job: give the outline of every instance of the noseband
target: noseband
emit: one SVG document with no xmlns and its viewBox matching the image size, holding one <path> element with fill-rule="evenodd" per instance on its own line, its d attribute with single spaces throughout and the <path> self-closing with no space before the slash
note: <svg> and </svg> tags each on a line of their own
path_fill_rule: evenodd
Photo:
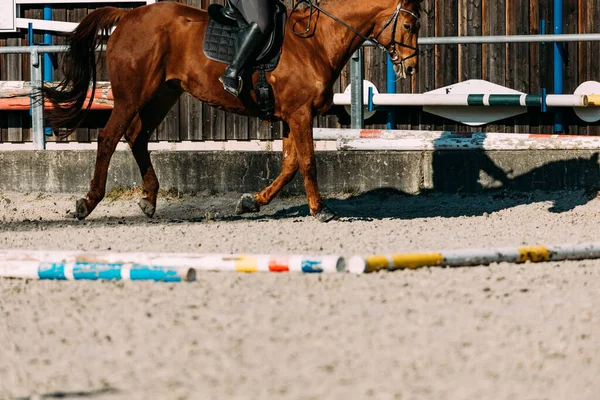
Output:
<svg viewBox="0 0 600 400">
<path fill-rule="evenodd" d="M 395 36 L 400 13 L 403 12 L 413 16 L 418 22 L 419 16 L 415 13 L 407 9 L 403 8 L 403 0 L 400 0 L 394 12 L 388 21 L 384 25 L 377 35 L 373 37 L 367 37 L 359 32 L 351 26 L 331 14 L 327 11 L 313 3 L 313 0 L 298 0 L 291 13 L 295 12 L 301 3 L 307 3 L 310 7 L 308 27 L 304 32 L 295 33 L 300 36 L 310 32 L 311 28 L 311 23 L 313 8 L 316 9 L 348 29 L 364 40 L 370 42 L 390 55 L 390 59 L 395 63 L 400 64 L 404 71 L 404 62 L 409 59 L 417 56 L 417 48 L 403 43 L 399 43 L 395 41 Z M 379 37 L 391 26 L 392 28 L 392 38 L 390 43 L 386 46 L 379 41 Z M 407 57 L 401 59 L 396 47 L 398 46 L 414 50 L 413 54 Z"/>
</svg>

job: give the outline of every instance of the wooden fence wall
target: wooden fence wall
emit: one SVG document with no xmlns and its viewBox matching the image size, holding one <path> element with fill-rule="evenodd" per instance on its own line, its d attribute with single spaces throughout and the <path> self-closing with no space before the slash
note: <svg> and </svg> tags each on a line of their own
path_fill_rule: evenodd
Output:
<svg viewBox="0 0 600 400">
<path fill-rule="evenodd" d="M 527 93 L 536 94 L 545 86 L 552 94 L 553 80 L 552 72 L 553 58 L 552 44 L 500 44 L 484 45 L 420 46 L 420 72 L 411 79 L 398 81 L 397 91 L 420 93 L 468 79 L 482 79 Z M 546 23 L 546 32 L 552 33 L 552 0 L 423 0 L 423 6 L 421 37 L 475 35 L 538 34 L 542 23 Z M 153 140 L 226 140 L 279 139 L 282 131 L 281 124 L 267 125 L 256 119 L 229 115 L 205 105 L 185 93 L 154 134 Z M 441 129 L 445 130 L 549 133 L 553 130 L 554 113 L 540 113 L 535 110 L 525 115 L 500 121 L 483 127 L 472 128 L 421 111 L 419 107 L 397 108 L 398 129 Z M 566 61 L 564 91 L 571 94 L 579 84 L 588 80 L 600 80 L 600 42 L 564 44 Z M 564 33 L 600 33 L 600 2 L 596 0 L 564 0 Z M 0 112 L 0 142 L 25 142 L 31 140 L 30 119 L 28 112 Z M 0 80 L 30 80 L 28 55 L 0 55 Z M 384 92 L 386 67 L 384 54 L 373 48 L 366 48 L 366 77 Z M 77 130 L 68 140 L 86 142 L 95 140 L 110 112 L 94 112 L 86 126 Z M 567 132 L 571 134 L 600 135 L 600 124 L 586 125 L 577 118 L 571 109 L 564 109 L 563 116 Z M 53 10 L 53 19 L 78 22 L 94 8 L 70 7 Z M 334 107 L 330 114 L 318 118 L 317 125 L 324 127 L 348 126 L 349 119 L 344 112 Z M 0 34 L 0 46 L 27 45 L 27 31 L 11 34 Z M 374 128 L 384 127 L 386 114 L 380 113 L 366 123 Z M 342 91 L 350 82 L 347 68 L 336 84 L 336 91 Z M 24 17 L 42 18 L 42 8 L 29 8 L 24 10 Z M 225 1 L 185 0 L 188 5 L 205 8 L 211 3 Z M 64 43 L 64 36 L 54 36 L 54 44 Z M 34 34 L 33 42 L 42 42 L 42 34 Z M 99 70 L 100 80 L 108 80 L 103 70 Z M 55 71 L 54 80 L 60 80 L 60 68 Z M 293 0 L 286 0 L 289 7 Z"/>
</svg>

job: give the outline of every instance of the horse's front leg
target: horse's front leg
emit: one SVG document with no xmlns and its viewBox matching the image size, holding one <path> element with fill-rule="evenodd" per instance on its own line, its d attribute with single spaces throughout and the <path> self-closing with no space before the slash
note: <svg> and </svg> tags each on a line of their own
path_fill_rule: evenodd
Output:
<svg viewBox="0 0 600 400">
<path fill-rule="evenodd" d="M 244 194 L 238 203 L 236 210 L 238 214 L 259 211 L 260 207 L 269 203 L 284 186 L 292 180 L 299 168 L 304 176 L 306 193 L 311 214 L 321 221 L 328 222 L 336 217 L 335 213 L 325 206 L 318 189 L 312 135 L 312 114 L 308 111 L 305 113 L 297 112 L 294 119 L 288 121 L 289 136 L 283 139 L 283 148 L 282 171 L 272 184 L 260 192 L 253 195 Z"/>
<path fill-rule="evenodd" d="M 318 188 L 316 163 L 314 151 L 313 134 L 313 115 L 309 112 L 304 113 L 296 113 L 294 119 L 288 121 L 290 128 L 294 146 L 295 146 L 300 170 L 304 177 L 305 189 L 309 208 L 312 215 L 322 222 L 328 222 L 337 217 L 335 213 L 325 205 Z"/>
<path fill-rule="evenodd" d="M 296 150 L 289 136 L 283 138 L 282 159 L 282 170 L 278 177 L 266 188 L 259 192 L 253 195 L 249 194 L 244 194 L 238 203 L 236 210 L 238 214 L 253 212 L 258 212 L 261 206 L 269 204 L 276 195 L 280 192 L 283 187 L 293 179 L 298 169 L 298 161 L 296 155 Z"/>
</svg>

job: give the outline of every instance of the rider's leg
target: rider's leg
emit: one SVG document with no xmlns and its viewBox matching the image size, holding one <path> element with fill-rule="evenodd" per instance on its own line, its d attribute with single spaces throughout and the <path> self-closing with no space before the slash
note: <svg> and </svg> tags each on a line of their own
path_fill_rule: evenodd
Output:
<svg viewBox="0 0 600 400">
<path fill-rule="evenodd" d="M 274 0 L 228 0 L 244 17 L 248 23 L 256 22 L 261 30 L 264 34 L 270 33 L 272 26 L 272 19 L 275 6 L 274 5 Z"/>
<path fill-rule="evenodd" d="M 248 27 L 239 32 L 236 42 L 236 54 L 231 64 L 219 79 L 225 90 L 235 96 L 238 96 L 242 88 L 242 83 L 241 76 L 245 67 L 254 61 L 262 49 L 272 27 L 272 0 L 231 0 L 231 3 L 242 13 L 249 23 Z"/>
</svg>

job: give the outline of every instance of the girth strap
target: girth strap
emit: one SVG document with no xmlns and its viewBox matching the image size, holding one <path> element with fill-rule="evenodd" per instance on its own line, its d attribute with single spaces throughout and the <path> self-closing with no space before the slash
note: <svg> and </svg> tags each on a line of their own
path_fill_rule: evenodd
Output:
<svg viewBox="0 0 600 400">
<path fill-rule="evenodd" d="M 262 120 L 266 120 L 271 122 L 275 122 L 274 115 L 274 111 L 275 101 L 272 87 L 269 83 L 266 78 L 266 72 L 261 69 L 257 69 L 258 76 L 258 80 L 255 86 L 255 91 L 257 99 L 257 103 L 259 108 L 259 116 Z"/>
</svg>

